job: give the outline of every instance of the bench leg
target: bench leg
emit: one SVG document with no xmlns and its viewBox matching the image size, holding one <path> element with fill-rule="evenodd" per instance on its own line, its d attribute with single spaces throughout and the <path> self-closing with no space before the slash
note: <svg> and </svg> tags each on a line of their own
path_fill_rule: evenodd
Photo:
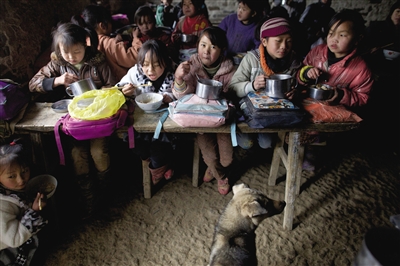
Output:
<svg viewBox="0 0 400 266">
<path fill-rule="evenodd" d="M 294 206 L 296 195 L 298 194 L 298 190 L 297 186 L 299 182 L 296 179 L 301 176 L 301 163 L 302 155 L 299 153 L 304 152 L 304 147 L 300 147 L 300 132 L 289 132 L 288 159 L 288 166 L 286 170 L 286 177 L 285 198 L 286 206 L 284 210 L 284 215 L 283 226 L 285 230 L 292 230 L 293 224 L 294 210 Z"/>
<path fill-rule="evenodd" d="M 279 168 L 281 159 L 280 150 L 283 149 L 284 137 L 286 133 L 285 132 L 281 135 L 279 132 L 277 142 L 274 148 L 273 156 L 272 158 L 270 170 L 268 181 L 268 186 L 274 186 L 276 185 L 276 181 Z"/>
<path fill-rule="evenodd" d="M 148 161 L 142 160 L 142 172 L 143 180 L 144 198 L 148 199 L 152 197 L 151 188 L 152 190 L 152 184 L 150 171 L 148 167 L 149 163 Z"/>
<path fill-rule="evenodd" d="M 192 176 L 192 184 L 194 187 L 198 187 L 199 185 L 199 176 L 200 158 L 200 150 L 197 141 L 196 137 L 194 140 L 193 157 Z"/>
</svg>

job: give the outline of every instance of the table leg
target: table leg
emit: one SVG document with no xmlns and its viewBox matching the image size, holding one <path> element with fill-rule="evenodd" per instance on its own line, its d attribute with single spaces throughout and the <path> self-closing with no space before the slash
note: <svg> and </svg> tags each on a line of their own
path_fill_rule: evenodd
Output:
<svg viewBox="0 0 400 266">
<path fill-rule="evenodd" d="M 272 159 L 268 181 L 268 186 L 274 186 L 276 185 L 276 181 L 280 164 L 281 156 L 281 149 L 283 149 L 284 138 L 286 133 L 287 132 L 283 132 L 283 134 L 278 134 L 278 139 L 276 144 L 275 145 Z"/>
<path fill-rule="evenodd" d="M 200 150 L 197 142 L 197 138 L 194 139 L 193 157 L 192 176 L 192 184 L 194 187 L 198 187 L 199 183 L 199 176 L 200 158 Z"/>
<path fill-rule="evenodd" d="M 45 153 L 42 141 L 42 137 L 41 133 L 37 132 L 30 132 L 30 137 L 32 148 L 32 155 L 33 163 L 41 169 L 44 169 L 46 173 L 50 172 L 51 170 L 49 166 L 48 161 L 46 157 L 46 153 Z"/>
<path fill-rule="evenodd" d="M 142 160 L 142 170 L 143 180 L 144 198 L 150 199 L 152 195 L 151 194 L 152 184 L 150 171 L 148 166 L 149 164 L 149 162 L 145 160 Z"/>
<path fill-rule="evenodd" d="M 301 148 L 300 143 L 300 132 L 289 132 L 288 159 L 288 166 L 286 170 L 286 177 L 285 198 L 286 206 L 284 211 L 284 215 L 283 226 L 285 230 L 292 230 L 293 225 L 294 209 L 295 198 L 298 193 L 298 189 L 297 187 L 299 182 L 296 181 L 296 178 L 300 177 L 302 171 L 298 171 L 301 170 L 302 155 L 299 153 L 304 152 L 304 148 L 305 147 Z"/>
</svg>

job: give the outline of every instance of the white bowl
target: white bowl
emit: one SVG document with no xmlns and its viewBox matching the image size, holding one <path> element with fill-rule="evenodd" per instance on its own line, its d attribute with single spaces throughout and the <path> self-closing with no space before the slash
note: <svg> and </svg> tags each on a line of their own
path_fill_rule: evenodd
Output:
<svg viewBox="0 0 400 266">
<path fill-rule="evenodd" d="M 387 60 L 393 60 L 399 57 L 400 56 L 400 52 L 395 51 L 386 49 L 383 50 L 384 55 Z"/>
<path fill-rule="evenodd" d="M 135 99 L 136 104 L 144 111 L 147 112 L 153 112 L 155 111 L 161 106 L 163 98 L 163 95 L 156 93 L 151 92 L 149 93 L 143 93 L 137 96 Z"/>
<path fill-rule="evenodd" d="M 57 179 L 53 176 L 46 174 L 42 174 L 44 175 L 39 175 L 32 178 L 27 182 L 25 189 L 28 199 L 29 199 L 33 200 L 36 196 L 38 192 L 43 194 L 48 198 L 52 197 L 54 194 L 58 184 Z"/>
</svg>

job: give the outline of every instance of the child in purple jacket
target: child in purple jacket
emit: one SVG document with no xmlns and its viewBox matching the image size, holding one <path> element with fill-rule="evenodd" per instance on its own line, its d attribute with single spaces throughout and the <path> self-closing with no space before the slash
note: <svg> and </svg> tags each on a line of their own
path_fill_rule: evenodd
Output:
<svg viewBox="0 0 400 266">
<path fill-rule="evenodd" d="M 227 50 L 228 54 L 234 55 L 240 53 L 244 53 L 250 50 L 258 48 L 261 42 L 255 37 L 255 30 L 260 19 L 263 15 L 263 10 L 264 6 L 263 1 L 257 0 L 238 0 L 237 12 L 229 15 L 223 19 L 219 25 L 220 28 L 226 31 L 226 35 L 228 39 L 228 48 Z"/>
</svg>

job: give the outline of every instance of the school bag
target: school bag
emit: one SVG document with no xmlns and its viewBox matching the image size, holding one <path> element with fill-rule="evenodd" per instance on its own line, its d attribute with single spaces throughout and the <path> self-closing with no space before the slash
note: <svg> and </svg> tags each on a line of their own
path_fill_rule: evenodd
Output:
<svg viewBox="0 0 400 266">
<path fill-rule="evenodd" d="M 168 109 L 170 118 L 179 125 L 183 127 L 217 127 L 225 124 L 229 118 L 231 114 L 232 108 L 228 103 L 226 99 L 210 100 L 201 98 L 195 94 L 187 94 L 178 100 L 171 102 Z"/>
<path fill-rule="evenodd" d="M 239 102 L 241 111 L 245 121 L 249 127 L 254 128 L 290 127 L 301 123 L 304 119 L 306 112 L 287 99 L 277 99 L 268 96 L 265 91 L 258 91 L 256 92 L 251 92 Z"/>
<path fill-rule="evenodd" d="M 7 79 L 0 79 L 0 120 L 10 120 L 16 116 L 26 104 L 30 101 L 30 96 L 28 92 L 24 92 L 21 85 L 11 80 Z"/>
<path fill-rule="evenodd" d="M 209 100 L 211 99 L 204 99 L 195 94 L 187 94 L 181 98 L 170 103 L 168 109 L 160 119 L 154 134 L 154 138 L 157 139 L 161 130 L 162 125 L 168 116 L 177 124 L 183 127 L 218 127 L 228 123 L 231 124 L 231 135 L 233 146 L 237 146 L 236 135 L 236 124 L 233 118 L 234 112 L 234 107 L 225 99 Z"/>
<path fill-rule="evenodd" d="M 72 117 L 69 113 L 60 118 L 55 125 L 54 129 L 55 137 L 60 159 L 60 164 L 65 166 L 65 158 L 61 142 L 60 133 L 59 134 L 60 128 L 65 135 L 70 136 L 78 140 L 86 140 L 105 137 L 112 135 L 115 131 L 115 130 L 124 126 L 128 126 L 128 132 L 129 148 L 134 148 L 134 140 L 133 117 L 129 114 L 133 114 L 134 109 L 134 105 L 130 100 L 126 101 L 127 108 L 120 108 L 111 116 L 104 118 L 92 120 L 86 120 Z M 74 98 L 74 100 L 80 98 Z"/>
</svg>

